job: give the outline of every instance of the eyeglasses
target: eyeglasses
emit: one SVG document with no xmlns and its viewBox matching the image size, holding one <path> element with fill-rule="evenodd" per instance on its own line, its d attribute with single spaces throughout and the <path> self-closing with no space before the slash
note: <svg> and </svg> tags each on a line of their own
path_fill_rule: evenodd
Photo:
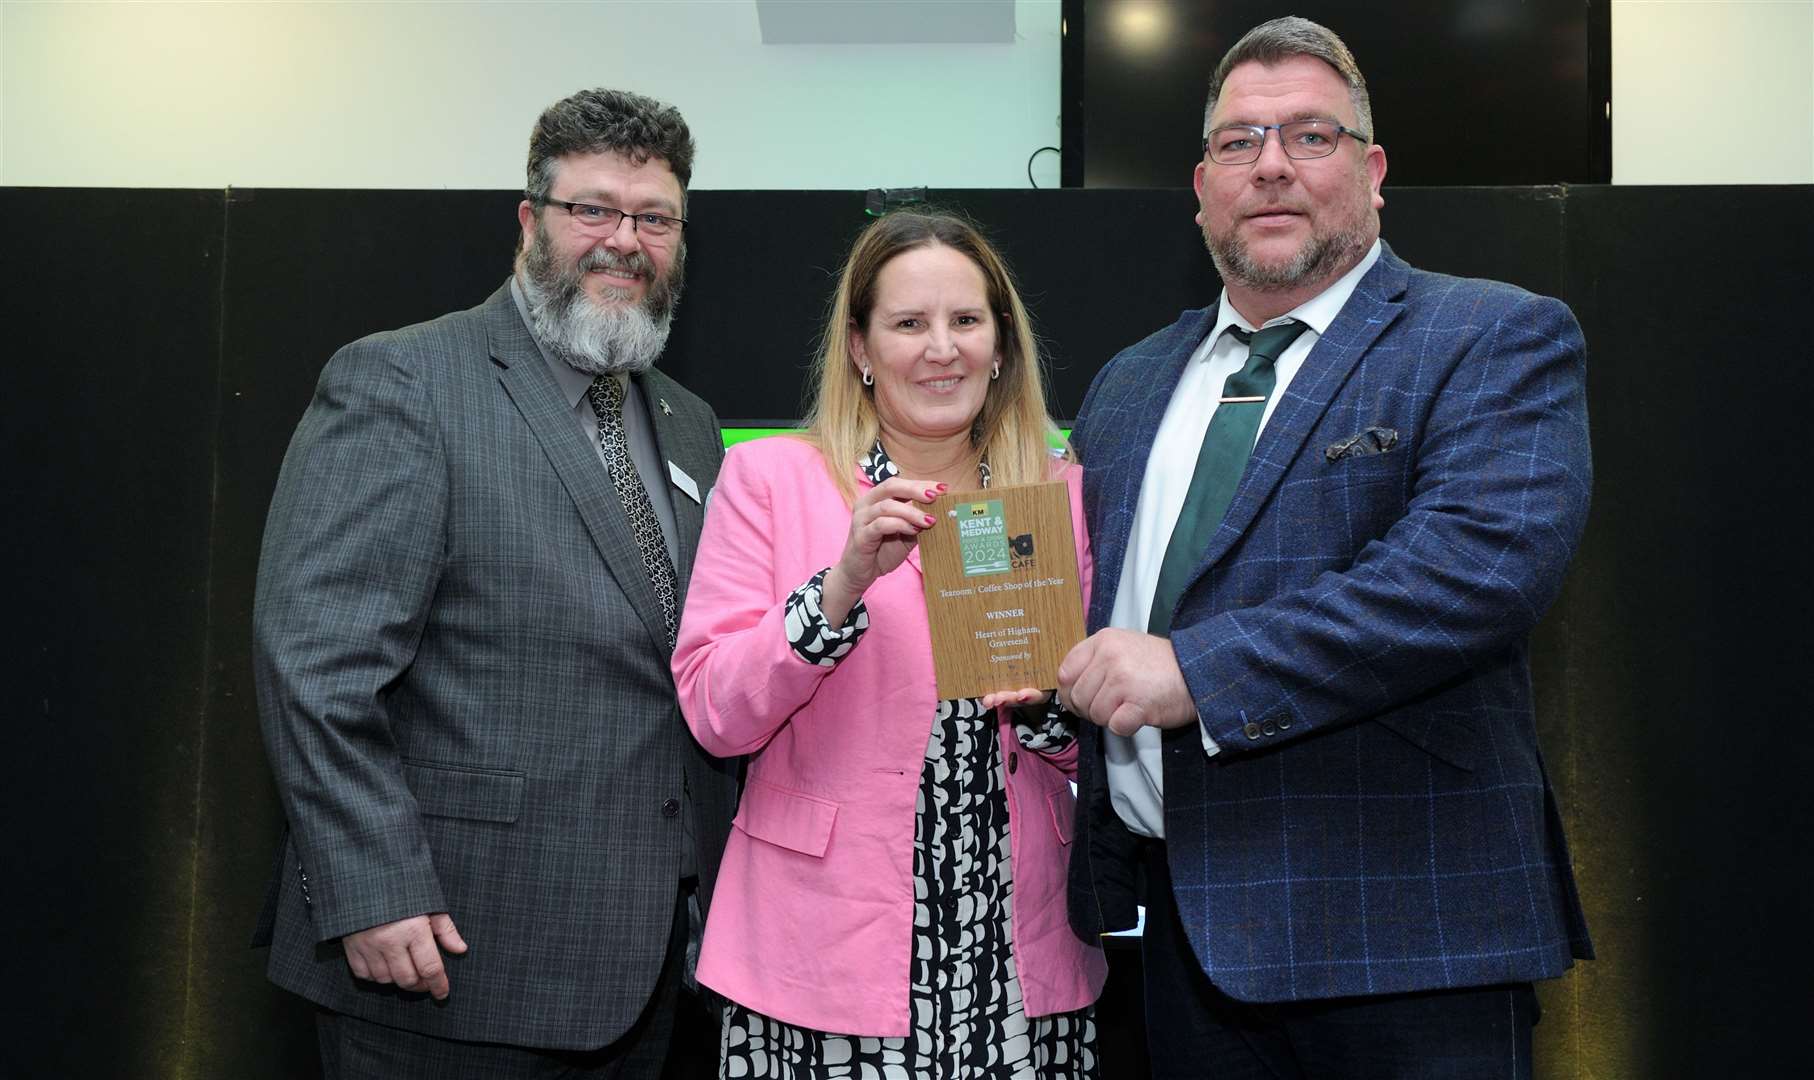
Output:
<svg viewBox="0 0 1814 1080">
<path fill-rule="evenodd" d="M 1204 151 L 1216 164 L 1233 165 L 1251 164 L 1262 155 L 1266 131 L 1277 131 L 1280 145 L 1287 157 L 1300 160 L 1327 157 L 1335 152 L 1340 136 L 1345 134 L 1363 144 L 1371 141 L 1369 136 L 1331 120 L 1308 119 L 1270 125 L 1229 124 L 1210 131 L 1204 142 Z"/>
<path fill-rule="evenodd" d="M 591 203 L 573 202 L 550 198 L 541 198 L 541 204 L 560 207 L 566 210 L 576 225 L 588 231 L 607 233 L 615 232 L 625 218 L 631 220 L 634 230 L 641 236 L 664 237 L 680 230 L 687 224 L 685 219 L 653 213 L 630 214 L 616 208 Z"/>
</svg>

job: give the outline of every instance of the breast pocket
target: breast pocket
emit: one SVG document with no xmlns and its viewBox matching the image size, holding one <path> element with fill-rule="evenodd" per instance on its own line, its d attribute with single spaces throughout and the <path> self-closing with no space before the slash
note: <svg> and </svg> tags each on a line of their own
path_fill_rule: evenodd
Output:
<svg viewBox="0 0 1814 1080">
<path fill-rule="evenodd" d="M 1387 451 L 1349 456 L 1334 461 L 1324 460 L 1316 478 L 1322 481 L 1354 486 L 1367 486 L 1384 483 L 1403 482 L 1405 466 L 1410 457 L 1401 448 Z"/>
<path fill-rule="evenodd" d="M 1407 505 L 1406 484 L 1409 455 L 1398 450 L 1329 462 L 1320 457 L 1295 470 L 1279 485 L 1278 520 L 1284 531 L 1279 538 L 1299 555 L 1321 556 L 1345 563 L 1370 541 L 1380 538 L 1404 514 Z"/>
</svg>

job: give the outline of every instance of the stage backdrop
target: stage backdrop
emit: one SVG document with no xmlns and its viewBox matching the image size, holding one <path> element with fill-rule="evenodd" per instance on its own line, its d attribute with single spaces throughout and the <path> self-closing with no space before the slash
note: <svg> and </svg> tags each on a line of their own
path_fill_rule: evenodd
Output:
<svg viewBox="0 0 1814 1080">
<path fill-rule="evenodd" d="M 348 339 L 480 302 L 508 273 L 517 196 L 508 192 L 0 190 L 8 386 L 0 430 L 8 469 L 10 598 L 4 693 L 21 752 L 2 796 L 10 829 L 4 911 L 15 938 L 3 955 L 15 1034 L 0 1049 L 1 1075 L 187 1078 L 313 1076 L 310 1012 L 262 982 L 263 955 L 246 947 L 281 828 L 253 714 L 248 625 L 262 519 L 283 450 L 326 357 Z M 1579 188 L 1388 189 L 1384 233 L 1400 254 L 1425 268 L 1498 277 L 1569 301 L 1587 330 L 1597 479 L 1592 520 L 1566 589 L 1533 645 L 1542 739 L 1564 810 L 1600 959 L 1543 988 L 1538 1076 L 1552 1078 L 1778 1074 L 1798 1059 L 1811 1002 L 1808 847 L 1814 748 L 1803 672 L 1811 647 L 1802 519 L 1811 357 L 1803 322 L 1814 203 L 1809 188 Z M 717 192 L 693 196 L 689 283 L 664 367 L 706 397 L 728 423 L 790 422 L 843 251 L 864 221 L 858 192 Z M 944 192 L 988 227 L 1016 267 L 1047 349 L 1058 412 L 1067 418 L 1109 354 L 1216 295 L 1185 191 Z M 1104 1003 L 1105 1077 L 1136 1075 L 1137 1010 L 1123 997 Z"/>
</svg>

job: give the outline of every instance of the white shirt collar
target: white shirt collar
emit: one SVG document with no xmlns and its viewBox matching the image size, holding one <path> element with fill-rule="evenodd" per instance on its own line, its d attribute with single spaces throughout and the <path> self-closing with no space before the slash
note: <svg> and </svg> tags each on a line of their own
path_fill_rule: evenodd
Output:
<svg viewBox="0 0 1814 1080">
<path fill-rule="evenodd" d="M 1302 321 L 1318 338 L 1324 334 L 1345 305 L 1360 281 L 1379 259 L 1382 249 L 1380 240 L 1376 239 L 1366 255 L 1353 267 L 1316 296 L 1288 312 L 1265 323 L 1270 326 L 1289 320 Z M 1221 294 L 1217 319 L 1206 341 L 1214 343 L 1229 326 L 1236 326 L 1248 331 L 1261 329 L 1253 326 L 1234 309 L 1225 287 Z"/>
</svg>

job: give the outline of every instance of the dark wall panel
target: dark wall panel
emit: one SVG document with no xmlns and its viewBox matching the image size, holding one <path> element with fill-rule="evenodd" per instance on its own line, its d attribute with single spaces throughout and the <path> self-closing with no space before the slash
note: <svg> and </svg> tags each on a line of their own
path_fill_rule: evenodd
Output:
<svg viewBox="0 0 1814 1080">
<path fill-rule="evenodd" d="M 5 912 L 11 940 L 0 955 L 9 992 L 9 1036 L 0 1042 L 0 1076 L 171 1076 L 189 1018 L 186 967 L 197 928 L 191 920 L 198 764 L 206 753 L 203 714 L 218 325 L 222 196 L 211 192 L 0 189 L 0 285 L 8 361 L 1 439 L 6 465 L 7 644 L 0 681 L 8 727 L 23 739 L 0 796 L 8 831 Z"/>
<path fill-rule="evenodd" d="M 1553 685 L 1568 701 L 1577 795 L 1574 838 L 1602 958 L 1576 980 L 1587 1000 L 1628 1002 L 1624 1011 L 1603 1010 L 1608 1044 L 1630 1047 L 1624 1066 L 1597 1075 L 1781 1076 L 1814 1004 L 1807 978 L 1814 956 L 1806 924 L 1814 905 L 1808 836 L 1814 817 L 1813 698 L 1804 675 L 1814 648 L 1805 520 L 1808 407 L 1814 380 L 1804 318 L 1814 237 L 1814 189 L 1805 187 L 1581 189 L 1570 192 L 1566 291 L 1587 333 L 1596 476 L 1594 513 L 1558 614 L 1568 640 Z"/>
<path fill-rule="evenodd" d="M 249 663 L 249 617 L 262 517 L 285 445 L 328 355 L 353 337 L 479 303 L 508 273 L 517 196 L 499 192 L 94 192 L 0 189 L 13 380 L 2 424 L 16 516 L 6 539 L 16 576 L 5 692 L 26 765 L 5 792 L 11 838 L 6 915 L 21 939 L 3 960 L 30 1037 L 0 1050 L 0 1075 L 302 1076 L 314 1065 L 308 1009 L 263 983 L 262 955 L 246 947 L 281 825 L 258 737 Z M 1810 649 L 1807 573 L 1799 564 L 1800 404 L 1814 389 L 1808 347 L 1788 330 L 1806 294 L 1804 252 L 1814 247 L 1814 201 L 1808 188 L 1600 189 L 1411 189 L 1388 189 L 1384 231 L 1399 253 L 1426 268 L 1496 277 L 1570 300 L 1587 328 L 1597 475 L 1595 511 L 1568 587 L 1532 642 L 1541 734 L 1566 817 L 1601 958 L 1542 988 L 1539 1076 L 1768 1075 L 1795 1049 L 1796 1020 L 1806 1014 L 1809 792 L 1808 694 L 1795 681 Z M 732 420 L 791 420 L 838 267 L 864 217 L 855 192 L 698 192 L 688 285 L 665 366 Z M 1216 294 L 1187 191 L 948 192 L 995 236 L 1018 272 L 1053 364 L 1056 412 L 1068 417 L 1107 356 Z M 1129 1045 L 1126 1001 L 1105 1005 L 1104 1047 Z M 1109 1078 L 1129 1075 L 1125 1054 L 1105 1063 Z"/>
</svg>

